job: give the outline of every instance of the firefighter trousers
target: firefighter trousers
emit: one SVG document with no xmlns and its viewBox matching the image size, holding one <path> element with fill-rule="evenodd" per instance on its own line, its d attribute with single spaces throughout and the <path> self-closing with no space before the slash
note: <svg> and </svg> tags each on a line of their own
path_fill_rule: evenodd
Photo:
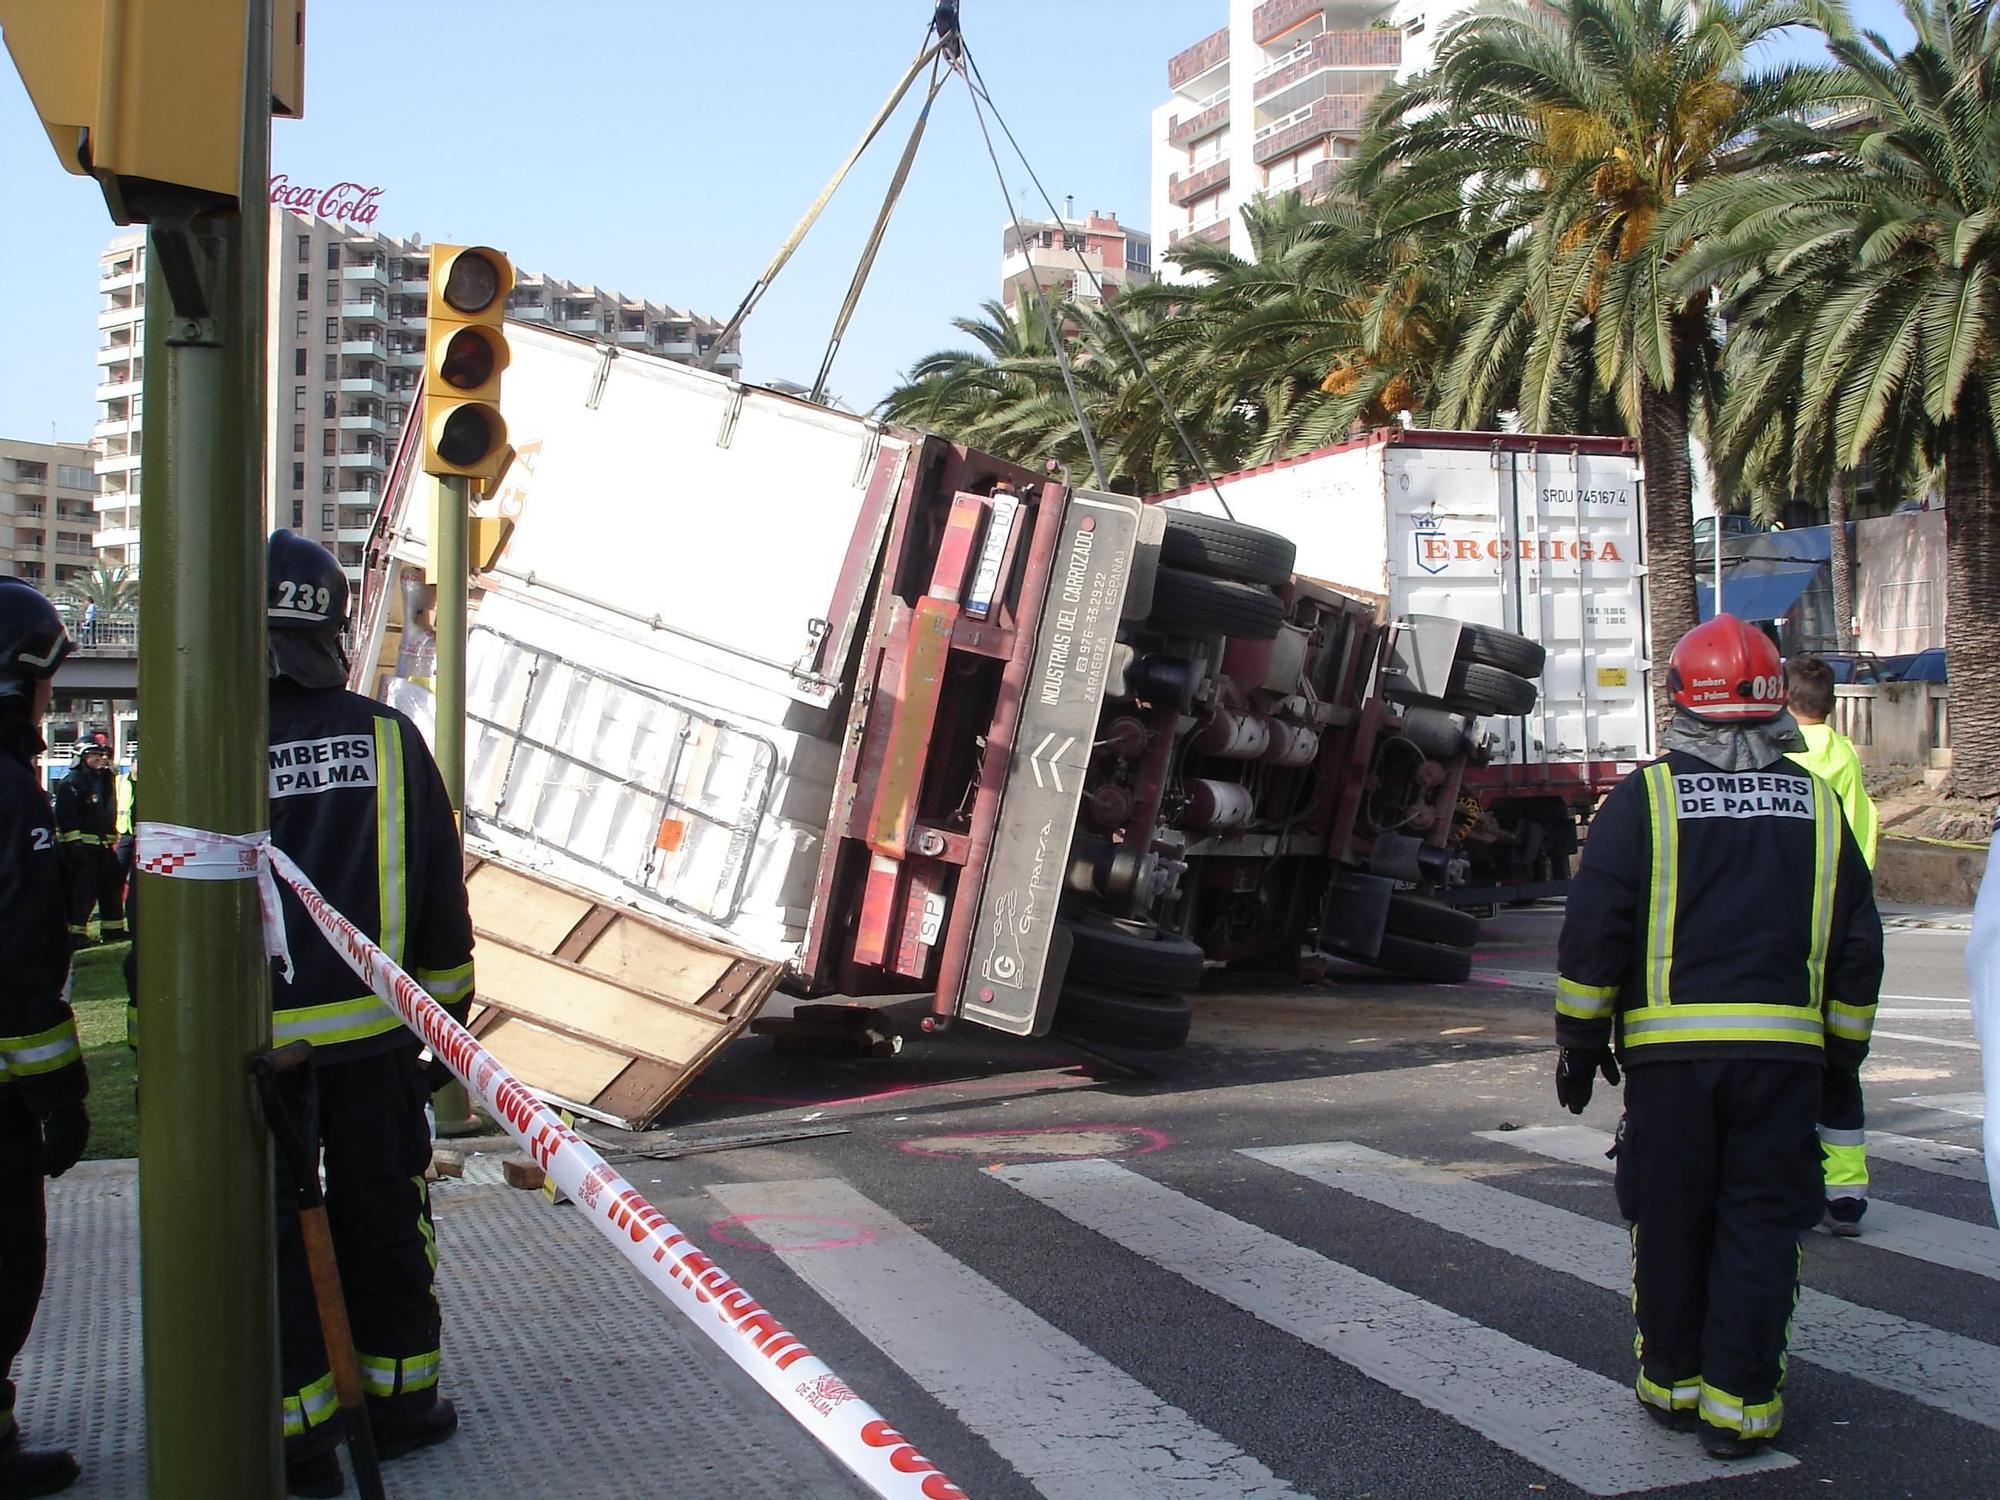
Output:
<svg viewBox="0 0 2000 1500">
<path fill-rule="evenodd" d="M 1782 1423 L 1785 1356 L 1798 1285 L 1800 1238 L 1822 1215 L 1821 1169 L 1814 1128 L 1821 1106 L 1822 1070 L 1817 1064 L 1746 1059 L 1654 1062 L 1628 1067 L 1617 1169 L 1618 1207 L 1632 1225 L 1634 1306 L 1640 1367 L 1636 1388 L 1641 1401 L 1669 1410 L 1698 1412 L 1702 1421 L 1745 1437 L 1775 1436 Z"/>
<path fill-rule="evenodd" d="M 39 1166 L 41 1138 L 39 1119 L 20 1102 L 17 1089 L 0 1084 L 0 1445 L 12 1434 L 16 1391 L 12 1381 L 13 1363 L 28 1340 L 43 1287 L 46 1263 L 44 1181 Z"/>
<path fill-rule="evenodd" d="M 123 941 L 128 936 L 123 903 L 124 881 L 115 849 L 99 843 L 79 840 L 63 843 L 61 862 L 68 905 L 69 930 L 74 937 L 88 936 L 88 923 L 94 910 L 100 918 L 100 935 L 105 942 Z"/>
<path fill-rule="evenodd" d="M 414 1043 L 370 1056 L 315 1064 L 317 1116 L 306 1122 L 323 1155 L 328 1222 L 365 1391 L 378 1431 L 418 1420 L 435 1403 L 441 1360 L 441 1322 L 434 1290 L 435 1244 L 425 1173 L 432 1144 L 424 1110 L 429 1095 Z M 277 1249 L 284 1431 L 292 1456 L 330 1449 L 337 1440 L 337 1405 L 288 1172 L 279 1160 Z"/>
<path fill-rule="evenodd" d="M 1868 1174 L 1863 1093 L 1858 1075 L 1829 1068 L 1825 1077 L 1818 1131 L 1824 1173 L 1825 1197 L 1829 1202 L 1842 1198 L 1865 1201 L 1868 1195 Z"/>
</svg>

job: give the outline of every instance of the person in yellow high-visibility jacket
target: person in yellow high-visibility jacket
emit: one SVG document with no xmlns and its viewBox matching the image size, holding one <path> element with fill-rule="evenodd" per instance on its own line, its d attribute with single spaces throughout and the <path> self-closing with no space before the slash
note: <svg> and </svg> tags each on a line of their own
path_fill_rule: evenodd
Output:
<svg viewBox="0 0 2000 1500">
<path fill-rule="evenodd" d="M 1808 656 L 1787 663 L 1787 683 L 1791 712 L 1805 738 L 1807 748 L 1788 757 L 1824 779 L 1837 795 L 1850 829 L 1871 871 L 1876 859 L 1879 830 L 1878 813 L 1867 791 L 1860 759 L 1851 742 L 1829 723 L 1835 698 L 1832 668 L 1821 658 Z M 1867 1205 L 1868 1173 L 1865 1132 L 1865 1109 L 1858 1076 L 1829 1071 L 1818 1129 L 1826 1190 L 1825 1228 L 1839 1236 L 1859 1235 Z"/>
</svg>

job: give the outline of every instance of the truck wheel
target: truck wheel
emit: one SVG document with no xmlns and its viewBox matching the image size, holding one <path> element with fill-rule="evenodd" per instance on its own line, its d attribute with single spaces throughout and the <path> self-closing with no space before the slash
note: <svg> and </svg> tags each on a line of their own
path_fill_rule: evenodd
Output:
<svg viewBox="0 0 2000 1500">
<path fill-rule="evenodd" d="M 1189 512 L 1168 510 L 1160 555 L 1162 563 L 1210 576 L 1268 585 L 1282 585 L 1290 581 L 1296 557 L 1296 543 L 1280 534 L 1233 521 Z"/>
<path fill-rule="evenodd" d="M 1473 624 L 1463 624 L 1457 653 L 1464 662 L 1484 664 L 1524 678 L 1532 679 L 1540 676 L 1546 662 L 1546 648 L 1541 644 L 1516 633 Z"/>
<path fill-rule="evenodd" d="M 1200 636 L 1228 636 L 1248 640 L 1273 640 L 1283 627 L 1285 612 L 1281 601 L 1267 589 L 1164 565 L 1157 570 L 1149 626 L 1164 633 Z"/>
<path fill-rule="evenodd" d="M 1390 895 L 1385 929 L 1387 933 L 1468 950 L 1476 943 L 1479 935 L 1479 920 L 1470 913 L 1435 900 L 1404 893 Z"/>
<path fill-rule="evenodd" d="M 1464 705 L 1465 711 L 1475 715 L 1511 716 L 1531 712 L 1538 700 L 1538 690 L 1535 684 L 1511 672 L 1470 661 L 1461 661 L 1453 668 L 1448 683 L 1449 700 L 1456 705 Z"/>
<path fill-rule="evenodd" d="M 1096 985 L 1066 984 L 1055 1012 L 1054 1030 L 1084 1040 L 1137 1049 L 1168 1050 L 1185 1044 L 1191 1028 L 1191 1005 L 1185 995 L 1158 992 L 1136 993 Z"/>
<path fill-rule="evenodd" d="M 1452 984 L 1463 983 L 1470 977 L 1472 956 L 1469 948 L 1432 942 L 1385 931 L 1376 958 L 1368 961 L 1372 966 L 1393 973 L 1430 982 Z"/>
<path fill-rule="evenodd" d="M 1446 710 L 1430 706 L 1414 705 L 1405 708 L 1403 734 L 1430 758 L 1440 760 L 1450 759 L 1466 749 L 1469 742 L 1465 726 L 1461 720 Z"/>
<path fill-rule="evenodd" d="M 1073 941 L 1068 974 L 1078 979 L 1148 990 L 1182 991 L 1197 988 L 1203 977 L 1205 957 L 1201 947 L 1186 938 L 1153 930 L 1093 920 L 1064 921 Z"/>
</svg>

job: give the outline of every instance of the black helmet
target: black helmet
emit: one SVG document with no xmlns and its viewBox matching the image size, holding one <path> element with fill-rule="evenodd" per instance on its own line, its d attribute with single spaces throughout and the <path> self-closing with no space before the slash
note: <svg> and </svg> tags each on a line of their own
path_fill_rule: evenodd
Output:
<svg viewBox="0 0 2000 1500">
<path fill-rule="evenodd" d="M 278 529 L 269 538 L 267 557 L 267 622 L 269 633 L 269 676 L 289 678 L 303 687 L 324 689 L 344 685 L 348 667 L 338 639 L 348 615 L 349 591 L 347 580 L 336 558 L 323 547 L 286 529 Z"/>
<path fill-rule="evenodd" d="M 0 699 L 29 696 L 31 683 L 51 677 L 74 646 L 56 609 L 40 592 L 24 581 L 0 577 Z"/>
</svg>

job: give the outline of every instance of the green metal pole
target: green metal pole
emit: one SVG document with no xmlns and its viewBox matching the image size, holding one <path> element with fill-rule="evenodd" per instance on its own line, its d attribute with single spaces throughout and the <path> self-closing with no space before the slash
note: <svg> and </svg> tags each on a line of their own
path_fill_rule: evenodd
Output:
<svg viewBox="0 0 2000 1500">
<path fill-rule="evenodd" d="M 270 1043 L 269 979 L 253 882 L 176 879 L 139 875 L 143 935 L 138 976 L 141 1044 L 140 1205 L 148 1487 L 152 1500 L 262 1499 L 282 1494 L 271 1151 L 247 1064 Z M 146 443 L 143 458 L 141 691 L 146 717 L 145 818 L 242 835 L 268 827 L 264 601 L 265 317 L 270 35 L 269 0 L 249 0 L 242 212 L 196 222 L 220 244 L 211 321 L 175 317 L 161 267 L 161 235 L 184 232 L 156 222 L 148 253 Z"/>
<path fill-rule="evenodd" d="M 468 618 L 468 548 L 469 484 L 465 478 L 449 477 L 438 480 L 430 547 L 437 593 L 434 607 L 436 720 L 435 752 L 448 795 L 462 832 L 464 803 L 466 658 Z M 472 1134 L 482 1128 L 463 1086 L 454 1080 L 433 1097 L 438 1135 L 448 1137 Z"/>
</svg>

